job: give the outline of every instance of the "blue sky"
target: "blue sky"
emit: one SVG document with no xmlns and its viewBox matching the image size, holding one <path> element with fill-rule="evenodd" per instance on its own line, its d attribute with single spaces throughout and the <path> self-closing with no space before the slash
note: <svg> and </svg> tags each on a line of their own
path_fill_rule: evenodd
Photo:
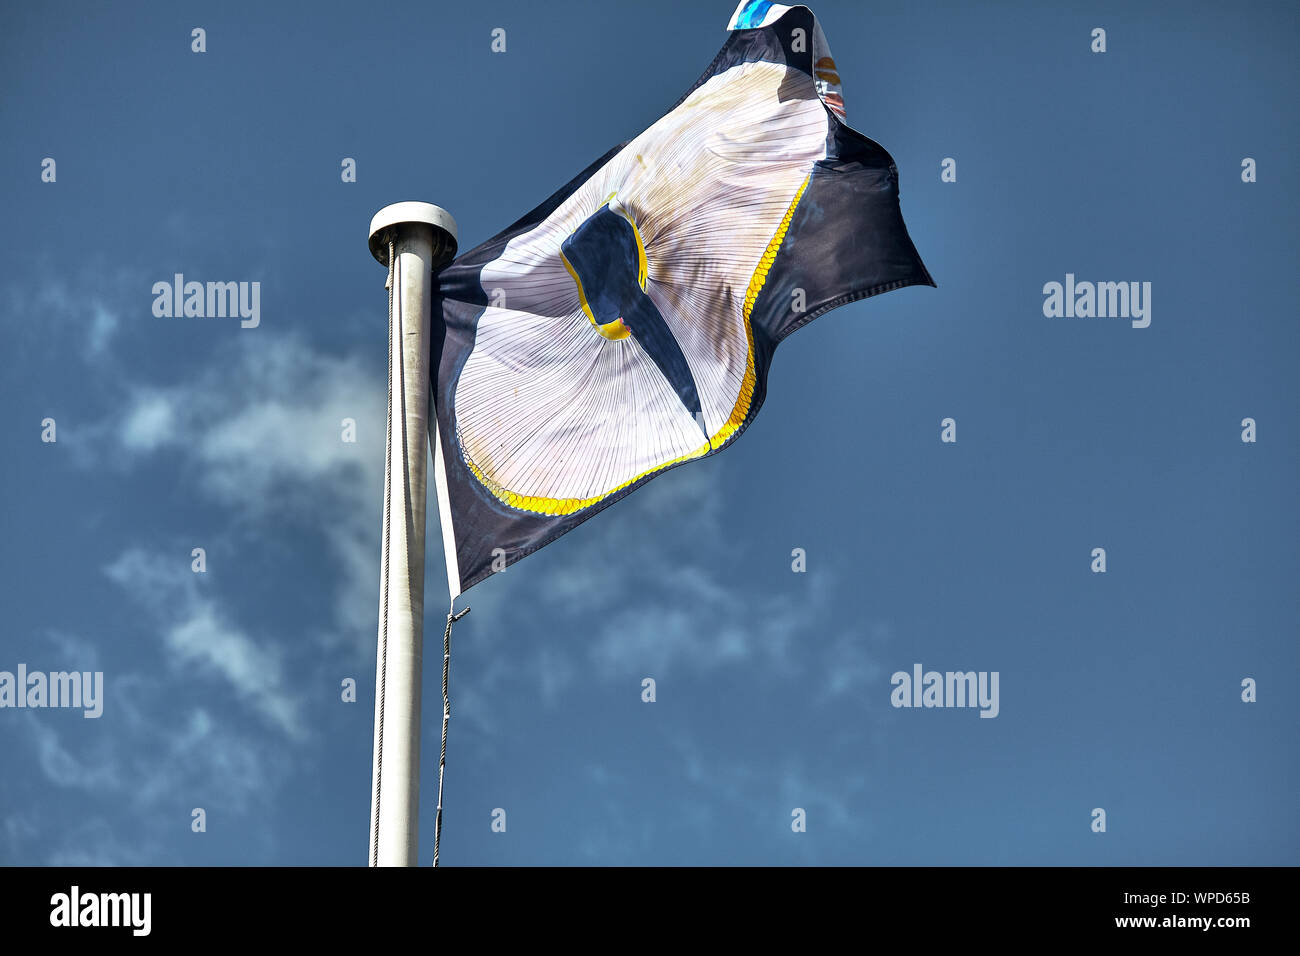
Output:
<svg viewBox="0 0 1300 956">
<path fill-rule="evenodd" d="M 779 347 L 758 421 L 724 454 L 674 470 L 469 594 L 455 635 L 444 864 L 1297 864 L 1297 719 L 1297 272 L 1295 5 L 969 4 L 816 4 L 843 80 L 849 122 L 893 153 L 909 232 L 940 288 L 907 288 L 828 313 Z M 0 14 L 0 312 L 5 319 L 1 670 L 103 670 L 105 713 L 0 709 L 0 863 L 363 865 L 367 846 L 385 390 L 385 274 L 365 249 L 369 216 L 390 201 L 424 198 L 451 210 L 467 250 L 512 222 L 607 149 L 660 117 L 724 43 L 729 3 L 491 3 L 8 5 Z M 180 272 L 192 279 L 261 282 L 261 323 L 154 317 L 152 286 Z M 1070 273 L 1082 280 L 1152 282 L 1152 323 L 1044 317 L 1043 286 Z M 890 674 L 913 667 L 1000 673 L 1000 711 L 892 708 Z M 437 672 L 427 668 L 421 862 L 431 859 L 437 748 Z M 435 510 L 431 508 L 426 635 L 436 642 L 446 610 Z M 357 183 L 340 182 L 342 158 L 357 159 Z M 358 421 L 358 442 L 340 442 L 342 418 Z M 1107 53 L 1089 52 L 1093 28 L 1107 30 Z M 191 833 L 192 808 L 207 810 L 207 833 Z M 207 53 L 191 53 L 192 28 L 206 29 Z M 1094 547 L 1106 548 L 1107 573 L 1089 570 Z M 939 441 L 945 417 L 957 420 L 957 443 Z M 206 548 L 207 572 L 191 572 L 192 548 Z M 357 679 L 357 703 L 339 700 L 345 677 Z M 807 572 L 791 572 L 791 549 L 806 549 Z M 1242 183 L 1242 158 L 1257 161 L 1258 182 Z M 506 53 L 490 52 L 493 28 L 506 29 Z M 57 421 L 57 443 L 41 442 L 42 419 Z M 1240 700 L 1245 677 L 1258 681 L 1258 702 Z M 1244 417 L 1256 419 L 1258 441 L 1240 441 Z M 57 182 L 41 182 L 43 158 L 56 159 Z M 657 701 L 640 700 L 645 676 L 657 680 Z"/>
</svg>

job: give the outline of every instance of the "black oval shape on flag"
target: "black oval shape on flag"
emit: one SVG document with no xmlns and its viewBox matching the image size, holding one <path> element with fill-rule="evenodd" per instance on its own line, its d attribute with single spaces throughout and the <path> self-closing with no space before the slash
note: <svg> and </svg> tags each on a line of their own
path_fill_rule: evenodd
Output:
<svg viewBox="0 0 1300 956">
<path fill-rule="evenodd" d="M 644 292 L 644 253 L 634 224 L 604 205 L 580 225 L 561 245 L 562 256 L 578 284 L 584 311 L 601 336 L 612 341 L 632 336 L 652 359 L 690 414 L 703 428 L 700 403 L 694 379 L 682 350 L 655 304 Z"/>
</svg>

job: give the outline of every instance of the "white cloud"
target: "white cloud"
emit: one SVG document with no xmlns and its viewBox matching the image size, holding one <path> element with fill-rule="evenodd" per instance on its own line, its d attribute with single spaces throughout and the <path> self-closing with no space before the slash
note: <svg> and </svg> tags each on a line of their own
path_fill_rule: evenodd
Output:
<svg viewBox="0 0 1300 956">
<path fill-rule="evenodd" d="M 128 449 L 135 451 L 150 451 L 176 439 L 175 417 L 172 401 L 163 394 L 154 393 L 138 397 L 127 414 L 121 429 L 121 440 Z"/>
<path fill-rule="evenodd" d="M 60 790 L 103 802 L 123 819 L 79 816 L 75 826 L 34 813 L 8 815 L 1 835 L 12 860 L 91 865 L 159 863 L 163 844 L 148 837 L 159 814 L 172 814 L 183 801 L 180 826 L 188 828 L 188 801 L 231 815 L 264 809 L 303 759 L 304 746 L 315 746 L 301 695 L 341 666 L 337 654 L 322 656 L 320 642 L 353 655 L 346 667 L 372 660 L 377 596 L 385 401 L 383 367 L 356 356 L 332 356 L 295 337 L 256 332 L 225 339 L 213 351 L 206 370 L 179 383 L 143 380 L 122 345 L 136 330 L 133 314 L 150 323 L 148 277 L 95 267 L 66 280 L 0 286 L 17 330 L 16 357 L 67 358 L 67 342 L 86 364 L 77 374 L 91 376 L 99 421 L 80 420 L 68 427 L 70 456 L 79 466 L 120 472 L 175 465 L 186 484 L 186 494 L 215 511 L 223 540 L 210 545 L 233 551 L 287 531 L 318 536 L 321 554 L 339 570 L 318 585 L 335 622 L 329 634 L 280 634 L 257 619 L 240 620 L 236 596 L 221 593 L 222 577 L 194 575 L 189 566 L 189 543 L 157 542 L 123 551 L 103 570 L 145 612 L 139 616 L 165 669 L 137 659 L 135 673 L 108 673 L 106 718 L 63 725 L 55 714 L 30 715 L 18 745 L 30 748 L 27 777 L 10 781 L 26 807 L 42 807 L 42 795 Z M 64 633 L 50 634 L 54 646 L 82 669 L 99 669 L 95 644 Z M 261 847 L 274 839 L 258 815 L 246 827 Z M 356 420 L 356 444 L 342 442 L 342 418 Z M 116 659 L 119 649 L 99 648 Z"/>
<path fill-rule="evenodd" d="M 104 818 L 97 816 L 77 823 L 70 830 L 66 827 L 55 828 L 54 844 L 50 849 L 44 865 L 70 867 L 112 867 L 158 865 L 156 855 L 138 842 L 126 839 Z M 154 841 L 150 840 L 147 844 L 154 847 Z"/>
<path fill-rule="evenodd" d="M 152 820 L 160 814 L 183 814 L 177 825 L 188 827 L 188 801 L 228 816 L 239 815 L 268 802 L 292 770 L 295 758 L 284 738 L 238 727 L 229 717 L 217 721 L 202 707 L 176 703 L 174 682 L 134 675 L 114 679 L 108 694 L 112 701 L 112 731 L 87 733 L 80 721 L 72 722 L 70 731 L 59 732 L 57 716 L 26 711 L 21 738 L 29 744 L 45 786 L 27 777 L 14 782 L 34 794 L 48 794 L 48 786 L 82 791 L 98 803 L 125 813 L 132 805 L 137 811 L 127 817 L 127 833 L 138 818 Z M 122 854 L 117 831 L 82 841 L 62 840 L 65 854 L 83 854 L 104 864 L 160 863 L 154 842 L 147 854 Z M 36 836 L 54 832 L 30 814 L 6 817 L 5 826 L 11 857 L 27 861 L 48 848 L 48 841 L 36 842 Z M 38 816 L 42 800 L 27 803 Z M 67 836 L 67 826 L 58 827 L 58 835 Z"/>
<path fill-rule="evenodd" d="M 132 301 L 139 303 L 142 314 L 149 314 L 149 285 L 143 272 L 103 260 L 84 262 L 72 273 L 67 272 L 65 263 L 59 263 L 61 271 L 56 271 L 52 263 L 32 268 L 25 281 L 11 281 L 6 287 L 9 328 L 45 350 L 53 344 L 73 341 L 86 363 L 102 363 L 111 356 L 111 347 L 121 331 L 123 312 L 130 309 Z"/>
<path fill-rule="evenodd" d="M 259 536 L 284 523 L 320 536 L 339 574 L 332 595 L 335 630 L 315 636 L 330 646 L 346 645 L 359 663 L 371 653 L 377 610 L 386 394 L 382 373 L 369 370 L 358 358 L 339 358 L 319 352 L 295 337 L 259 335 L 228 346 L 230 353 L 197 380 L 168 388 L 136 387 L 123 409 L 93 429 L 105 459 L 119 459 L 122 448 L 138 456 L 164 449 L 197 476 L 197 488 L 207 500 L 231 510 L 231 526 L 246 534 Z M 436 508 L 430 507 L 429 544 L 437 548 Z M 355 421 L 355 442 L 343 442 L 343 419 Z"/>
<path fill-rule="evenodd" d="M 544 606 L 553 613 L 578 620 L 595 636 L 586 644 L 589 663 L 602 677 L 661 676 L 681 670 L 696 676 L 718 667 L 741 665 L 760 658 L 785 669 L 792 665 L 792 649 L 802 633 L 821 626 L 816 609 L 834 583 L 828 571 L 809 578 L 812 595 L 799 600 L 790 592 L 755 597 L 748 588 L 743 593 L 725 583 L 719 569 L 730 566 L 729 547 L 721 531 L 720 510 L 725 479 L 718 459 L 689 465 L 656 479 L 592 521 L 605 524 L 600 533 L 585 529 L 579 546 L 566 549 L 562 563 L 552 554 L 550 567 L 529 577 L 534 584 L 529 593 L 518 593 L 519 579 L 512 580 L 511 607 Z"/>
<path fill-rule="evenodd" d="M 280 657 L 271 646 L 257 642 L 222 618 L 212 600 L 200 594 L 192 571 L 185 560 L 149 554 L 137 549 L 126 552 L 104 570 L 108 576 L 154 613 L 170 664 L 181 670 L 192 669 L 224 680 L 239 696 L 290 737 L 301 740 L 307 734 L 301 714 L 301 701 L 287 689 Z"/>
<path fill-rule="evenodd" d="M 92 307 L 92 317 L 89 330 L 86 338 L 86 347 L 90 357 L 99 357 L 105 353 L 120 324 L 119 314 L 107 307 L 101 302 L 95 302 Z"/>
<path fill-rule="evenodd" d="M 300 713 L 300 700 L 287 692 L 279 659 L 271 650 L 255 643 L 242 632 L 232 629 L 219 620 L 211 604 L 204 604 L 193 609 L 191 614 L 166 633 L 167 646 L 177 660 L 197 663 L 222 677 L 243 696 L 251 700 L 260 713 L 290 736 L 299 740 L 307 735 Z"/>
<path fill-rule="evenodd" d="M 54 646 L 59 655 L 60 670 L 72 669 L 82 671 L 95 671 L 100 669 L 100 657 L 99 648 L 93 643 L 77 636 L 58 630 L 51 630 L 44 633 L 45 640 Z"/>
<path fill-rule="evenodd" d="M 666 566 L 661 561 L 644 576 L 659 584 L 603 620 L 591 654 L 598 667 L 608 675 L 650 672 L 663 676 L 683 667 L 695 676 L 721 666 L 734 666 L 762 656 L 779 668 L 789 665 L 791 645 L 815 616 L 788 594 L 767 595 L 757 600 L 720 585 L 706 565 Z"/>
<path fill-rule="evenodd" d="M 101 753 L 85 760 L 76 756 L 63 746 L 59 736 L 50 724 L 28 713 L 23 716 L 35 749 L 39 767 L 48 779 L 59 786 L 77 788 L 93 792 L 118 788 L 121 784 L 117 767 Z"/>
<path fill-rule="evenodd" d="M 111 417 L 121 423 L 116 439 L 131 450 L 148 451 L 169 443 L 201 465 L 205 489 L 216 499 L 239 507 L 268 510 L 288 493 L 302 495 L 304 483 L 325 485 L 330 490 L 350 492 L 365 484 L 382 484 L 386 384 L 356 358 L 340 358 L 321 353 L 296 337 L 265 335 L 254 341 L 239 340 L 199 379 L 169 388 L 139 388 L 122 414 Z M 356 422 L 356 442 L 343 442 L 342 421 L 348 417 Z"/>
<path fill-rule="evenodd" d="M 0 862 L 7 865 L 21 861 L 26 857 L 25 850 L 27 845 L 32 844 L 38 839 L 40 832 L 34 810 L 11 812 L 4 817 L 4 826 L 5 852 L 0 858 Z"/>
<path fill-rule="evenodd" d="M 452 709 L 486 742 L 498 728 L 491 702 L 531 692 L 542 706 L 556 707 L 572 687 L 601 683 L 639 692 L 641 678 L 709 681 L 714 674 L 743 672 L 754 681 L 810 688 L 802 707 L 843 706 L 880 676 L 879 642 L 888 629 L 867 619 L 862 626 L 846 629 L 831 618 L 841 580 L 825 565 L 811 574 L 790 574 L 791 586 L 768 591 L 735 583 L 736 542 L 729 539 L 722 510 L 731 464 L 720 458 L 685 466 L 651 482 L 529 562 L 527 574 L 513 569 L 475 589 L 460 603 L 474 606 L 466 649 L 452 658 L 474 666 L 473 682 L 457 681 Z M 542 642 L 527 639 L 539 629 L 564 638 Z"/>
<path fill-rule="evenodd" d="M 842 832 L 855 833 L 870 829 L 870 822 L 862 810 L 868 783 L 865 773 L 852 770 L 845 772 L 838 760 L 825 767 L 811 767 L 799 755 L 788 757 L 777 767 L 762 764 L 756 767 L 727 753 L 705 752 L 696 734 L 681 732 L 673 739 L 683 766 L 683 777 L 714 802 L 702 801 L 683 806 L 683 813 L 691 806 L 698 825 L 711 828 L 715 810 L 747 816 L 762 828 L 773 827 L 773 832 L 782 834 L 792 820 L 791 812 L 801 807 L 820 828 L 833 828 Z"/>
</svg>

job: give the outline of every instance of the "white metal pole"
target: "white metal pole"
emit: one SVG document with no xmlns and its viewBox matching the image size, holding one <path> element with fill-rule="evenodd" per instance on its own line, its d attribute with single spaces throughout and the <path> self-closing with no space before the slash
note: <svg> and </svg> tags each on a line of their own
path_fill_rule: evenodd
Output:
<svg viewBox="0 0 1300 956">
<path fill-rule="evenodd" d="M 388 422 L 379 635 L 378 642 L 369 864 L 373 866 L 415 866 L 418 861 L 419 776 L 426 506 L 426 463 L 430 402 L 429 344 L 431 271 L 454 256 L 456 227 L 447 211 L 426 203 L 404 202 L 380 209 L 370 224 L 370 247 L 377 260 L 390 267 L 391 291 Z"/>
</svg>

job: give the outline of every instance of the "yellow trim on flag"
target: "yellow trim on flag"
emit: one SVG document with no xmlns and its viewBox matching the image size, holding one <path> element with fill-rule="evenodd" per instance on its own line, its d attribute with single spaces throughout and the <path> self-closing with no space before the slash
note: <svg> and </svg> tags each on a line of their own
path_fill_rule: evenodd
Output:
<svg viewBox="0 0 1300 956">
<path fill-rule="evenodd" d="M 784 240 L 798 204 L 811 178 L 811 173 L 801 185 L 760 261 L 747 289 L 742 308 L 742 314 L 748 344 L 746 369 L 737 402 L 728 420 L 713 437 L 712 441 L 715 448 L 721 448 L 739 428 L 748 414 L 756 381 L 751 315 L 756 300 L 766 281 L 767 275 Z"/>
</svg>

